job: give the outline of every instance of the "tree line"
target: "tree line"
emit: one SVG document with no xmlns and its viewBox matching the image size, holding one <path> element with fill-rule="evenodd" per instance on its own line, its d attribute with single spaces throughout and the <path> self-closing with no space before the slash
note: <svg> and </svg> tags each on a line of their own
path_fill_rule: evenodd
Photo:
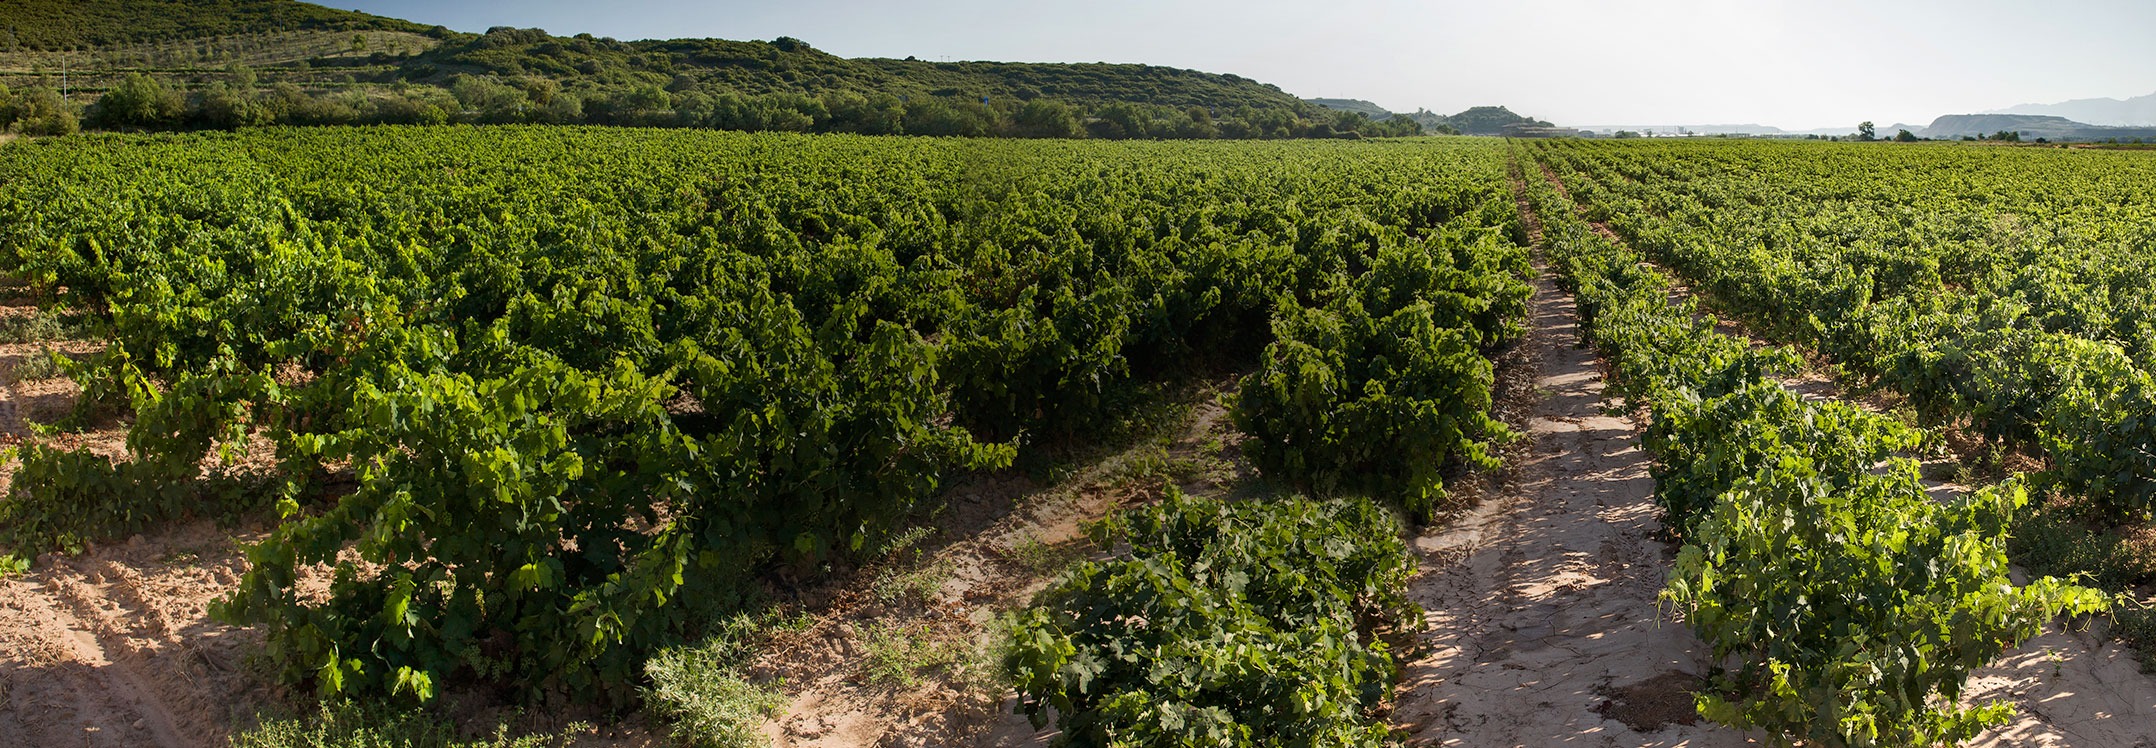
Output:
<svg viewBox="0 0 2156 748">
<path fill-rule="evenodd" d="M 1086 105 L 1044 98 L 1027 101 L 903 95 L 837 90 L 814 94 L 781 92 L 754 94 L 644 84 L 609 90 L 568 91 L 548 77 L 455 76 L 444 86 L 404 82 L 391 85 L 313 91 L 287 81 L 263 85 L 252 70 L 234 66 L 217 80 L 185 89 L 143 74 L 130 74 L 85 107 L 42 85 L 12 93 L 0 87 L 0 125 L 32 135 L 61 135 L 87 128 L 115 130 L 229 129 L 278 125 L 440 124 L 585 124 L 730 130 L 989 137 L 1135 139 L 1263 139 L 1392 137 L 1422 134 L 1422 126 L 1404 116 L 1378 121 L 1359 113 L 1242 106 L 1231 109 L 1123 102 Z"/>
</svg>

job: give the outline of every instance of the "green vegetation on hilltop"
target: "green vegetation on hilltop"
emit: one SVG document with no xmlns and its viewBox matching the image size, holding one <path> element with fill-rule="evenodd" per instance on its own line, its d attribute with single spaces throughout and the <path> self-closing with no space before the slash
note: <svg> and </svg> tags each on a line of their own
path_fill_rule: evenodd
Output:
<svg viewBox="0 0 2156 748">
<path fill-rule="evenodd" d="M 44 2 L 0 11 L 18 41 L 0 44 L 0 86 L 12 87 L 20 97 L 0 97 L 0 125 L 45 135 L 72 131 L 56 122 L 72 118 L 91 128 L 131 130 L 221 128 L 274 125 L 497 123 L 580 124 L 774 131 L 1062 138 L 1155 139 L 1380 137 L 1420 134 L 1422 128 L 1411 118 L 1332 112 L 1243 77 L 1147 65 L 926 61 L 841 58 L 786 37 L 767 42 L 696 39 L 632 41 L 505 27 L 471 35 L 284 0 L 132 4 L 105 0 L 80 9 Z M 66 92 L 56 103 L 65 116 L 6 116 L 29 108 L 29 97 L 51 104 L 47 89 Z"/>
<path fill-rule="evenodd" d="M 427 25 L 288 0 L 9 0 L 0 6 L 0 51 L 80 49 L 138 43 L 299 30 L 359 31 L 380 30 L 420 33 L 430 31 Z"/>
<path fill-rule="evenodd" d="M 1495 135 L 1502 134 L 1506 126 L 1518 124 L 1550 127 L 1551 123 L 1519 115 L 1502 106 L 1478 106 L 1448 117 L 1446 122 L 1462 133 L 1472 135 Z"/>
<path fill-rule="evenodd" d="M 1337 111 L 1357 112 L 1371 117 L 1380 119 L 1390 117 L 1393 113 L 1370 101 L 1355 99 L 1322 98 L 1305 99 L 1308 103 Z"/>
<path fill-rule="evenodd" d="M 985 136 L 1192 139 L 1417 135 L 1419 127 L 1405 119 L 1381 120 L 1312 107 L 1273 87 L 1236 76 L 1143 65 L 967 62 L 840 58 L 788 37 L 766 42 L 705 39 L 626 42 L 589 36 L 557 37 L 540 30 L 503 27 L 416 56 L 399 66 L 399 81 L 443 87 L 456 95 L 463 119 L 488 122 L 580 122 L 623 125 L 709 127 L 721 129 Z"/>
<path fill-rule="evenodd" d="M 538 29 L 497 28 L 415 60 L 407 73 L 443 77 L 462 73 L 507 77 L 538 76 L 576 87 L 656 83 L 673 91 L 717 87 L 746 95 L 777 93 L 819 94 L 834 91 L 972 100 L 1049 98 L 1073 104 L 1134 103 L 1179 107 L 1303 109 L 1298 100 L 1274 87 L 1236 76 L 1138 64 L 958 62 L 841 58 L 816 49 L 802 41 L 783 37 L 769 42 L 692 39 L 623 42 L 589 35 L 557 37 Z"/>
<path fill-rule="evenodd" d="M 1379 121 L 1401 118 L 1415 122 L 1428 132 L 1491 136 L 1504 134 L 1506 127 L 1512 125 L 1550 127 L 1552 123 L 1516 114 L 1502 106 L 1479 106 L 1448 116 L 1420 109 L 1413 113 L 1403 114 L 1391 112 L 1371 102 L 1352 99 L 1321 99 L 1305 99 L 1307 103 L 1338 112 L 1358 114 Z"/>
</svg>

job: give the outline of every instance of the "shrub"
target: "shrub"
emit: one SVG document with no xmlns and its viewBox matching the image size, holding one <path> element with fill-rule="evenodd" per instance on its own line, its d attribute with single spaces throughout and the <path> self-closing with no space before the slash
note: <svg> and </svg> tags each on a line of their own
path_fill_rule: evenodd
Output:
<svg viewBox="0 0 2156 748">
<path fill-rule="evenodd" d="M 1417 518 L 1429 517 L 1445 493 L 1441 471 L 1457 457 L 1479 467 L 1495 467 L 1488 444 L 1512 436 L 1505 426 L 1488 415 L 1494 374 L 1492 363 L 1477 351 L 1468 332 L 1437 326 L 1430 305 L 1419 302 L 1380 320 L 1351 300 L 1335 311 L 1308 309 L 1287 310 L 1275 324 L 1279 340 L 1267 348 L 1261 369 L 1244 379 L 1233 401 L 1232 420 L 1250 438 L 1244 442 L 1247 454 L 1262 472 L 1320 493 L 1356 491 L 1398 500 Z"/>
<path fill-rule="evenodd" d="M 1884 475 L 1864 474 L 1845 487 L 1803 470 L 1770 471 L 1739 483 L 1706 515 L 1695 542 L 1682 549 L 1666 595 L 1719 658 L 1738 657 L 1738 670 L 1717 673 L 1697 698 L 1700 714 L 1716 722 L 1796 737 L 1821 746 L 1922 746 L 1959 743 L 2011 717 L 2012 706 L 2001 701 L 1967 708 L 1959 700 L 1971 670 L 1991 662 L 2011 645 L 2035 635 L 2057 614 L 2092 614 L 2109 606 L 2103 594 L 2047 577 L 2017 588 L 2010 580 L 2005 540 L 2012 514 L 2026 503 L 2026 492 L 2016 483 L 1984 490 L 1941 504 L 1926 493 L 1911 464 Z"/>
<path fill-rule="evenodd" d="M 763 719 L 785 705 L 784 696 L 769 687 L 747 681 L 739 670 L 744 654 L 740 646 L 727 637 L 715 637 L 702 644 L 661 650 L 647 662 L 644 670 L 653 683 L 644 695 L 647 707 L 655 716 L 673 723 L 672 734 L 680 744 L 697 748 L 750 748 L 770 744 L 758 729 Z"/>
<path fill-rule="evenodd" d="M 1072 744 L 1135 746 L 1238 745 L 1380 746 L 1389 739 L 1385 724 L 1371 717 L 1399 675 L 1392 654 L 1374 633 L 1386 627 L 1419 627 L 1420 612 L 1403 594 L 1415 564 L 1399 537 L 1397 522 L 1368 501 L 1328 503 L 1301 499 L 1239 504 L 1184 498 L 1173 490 L 1163 503 L 1111 521 L 1100 531 L 1101 540 L 1125 539 L 1132 547 L 1126 560 L 1081 563 L 1017 616 L 1005 662 L 1019 693 L 1021 709 L 1037 727 L 1046 725 L 1051 708 Z"/>
<path fill-rule="evenodd" d="M 98 100 L 92 110 L 92 119 L 96 124 L 106 127 L 153 127 L 176 123 L 184 111 L 185 101 L 178 93 L 171 91 L 154 79 L 140 73 L 131 73 Z"/>
</svg>

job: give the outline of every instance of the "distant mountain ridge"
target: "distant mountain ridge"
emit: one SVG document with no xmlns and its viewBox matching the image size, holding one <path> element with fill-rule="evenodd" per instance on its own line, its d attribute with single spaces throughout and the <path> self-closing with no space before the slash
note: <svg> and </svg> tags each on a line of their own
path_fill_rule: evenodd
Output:
<svg viewBox="0 0 2156 748">
<path fill-rule="evenodd" d="M 1385 120 L 1395 116 L 1405 117 L 1420 124 L 1427 130 L 1442 131 L 1447 130 L 1470 135 L 1501 135 L 1507 125 L 1516 125 L 1550 127 L 1552 123 L 1513 113 L 1506 106 L 1477 106 L 1453 115 L 1441 115 L 1422 108 L 1413 113 L 1391 112 L 1372 102 L 1357 99 L 1313 98 L 1305 102 L 1336 111 L 1359 113 L 1376 120 Z"/>
<path fill-rule="evenodd" d="M 2123 127 L 2156 127 L 2156 92 L 2147 95 L 2125 99 L 2103 98 L 2073 100 L 2054 104 L 2024 104 L 1986 113 L 2054 116 L 2089 125 Z"/>
<path fill-rule="evenodd" d="M 1607 133 L 1622 131 L 1641 133 L 1650 131 L 1658 133 L 1690 133 L 1706 135 L 1782 135 L 1791 132 L 1781 128 L 1765 125 L 1746 123 L 1738 124 L 1677 125 L 1670 124 L 1654 125 L 1578 125 L 1579 129 Z"/>
<path fill-rule="evenodd" d="M 1374 120 L 1382 121 L 1397 117 L 1404 117 L 1419 124 L 1428 132 L 1442 134 L 1456 134 L 1460 131 L 1450 123 L 1450 118 L 1424 109 L 1411 113 L 1392 112 L 1377 104 L 1365 100 L 1334 98 L 1305 98 L 1302 102 L 1332 111 L 1359 114 Z"/>
<path fill-rule="evenodd" d="M 2018 132 L 2024 140 L 2040 138 L 2057 141 L 2090 141 L 2111 139 L 2156 138 L 2156 127 L 2103 127 L 2049 115 L 2009 114 L 1965 114 L 1941 116 L 1917 134 L 1934 139 L 1955 139 L 1963 137 L 1981 137 L 1999 132 Z"/>
</svg>

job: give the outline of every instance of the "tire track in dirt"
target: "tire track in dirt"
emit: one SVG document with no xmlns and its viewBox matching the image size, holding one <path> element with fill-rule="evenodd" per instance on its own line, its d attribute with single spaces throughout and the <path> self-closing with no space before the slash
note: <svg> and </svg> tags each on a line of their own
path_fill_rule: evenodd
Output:
<svg viewBox="0 0 2156 748">
<path fill-rule="evenodd" d="M 205 521 L 123 545 L 97 549 L 78 558 L 53 560 L 25 577 L 0 582 L 0 701 L 0 745 L 220 746 L 227 740 L 236 709 L 263 701 L 262 685 L 242 670 L 239 661 L 259 646 L 259 636 L 209 621 L 207 603 L 235 585 L 243 563 L 225 532 Z"/>
<path fill-rule="evenodd" d="M 54 585 L 78 620 L 88 622 L 139 704 L 147 707 L 143 719 L 152 726 L 163 725 L 156 733 L 173 736 L 176 744 L 209 745 L 222 736 L 218 726 L 208 720 L 216 711 L 208 700 L 212 661 L 186 639 L 171 615 L 147 594 L 147 581 L 132 569 L 112 561 L 104 561 L 88 570 L 87 580 L 55 575 Z"/>
<path fill-rule="evenodd" d="M 63 577 L 53 575 L 46 586 L 10 584 L 0 623 L 9 633 L 4 639 L 18 656 L 8 657 L 9 685 L 8 711 L 19 727 L 19 745 L 190 745 L 174 726 L 170 711 L 155 697 L 143 679 L 104 646 L 105 637 L 97 624 L 84 621 L 54 601 L 66 598 L 75 586 Z M 27 624 L 27 632 L 17 628 L 18 623 Z"/>
<path fill-rule="evenodd" d="M 1530 443 L 1510 456 L 1509 484 L 1486 502 L 1416 542 L 1425 568 L 1411 592 L 1429 613 L 1420 656 L 1405 664 L 1405 677 L 1393 719 L 1414 745 L 1504 746 L 1571 745 L 1743 745 L 1743 735 L 1696 720 L 1689 693 L 1705 668 L 1706 648 L 1679 622 L 1662 620 L 1655 602 L 1669 567 L 1668 547 L 1653 537 L 1660 526 L 1638 424 L 1607 406 L 1601 364 L 1580 339 L 1575 303 L 1545 273 L 1537 280 L 1523 362 L 1535 387 L 1527 413 L 1511 417 Z M 1515 192 L 1534 247 L 1543 245 L 1543 225 L 1524 196 L 1525 169 L 1516 161 L 1511 170 Z"/>
</svg>

